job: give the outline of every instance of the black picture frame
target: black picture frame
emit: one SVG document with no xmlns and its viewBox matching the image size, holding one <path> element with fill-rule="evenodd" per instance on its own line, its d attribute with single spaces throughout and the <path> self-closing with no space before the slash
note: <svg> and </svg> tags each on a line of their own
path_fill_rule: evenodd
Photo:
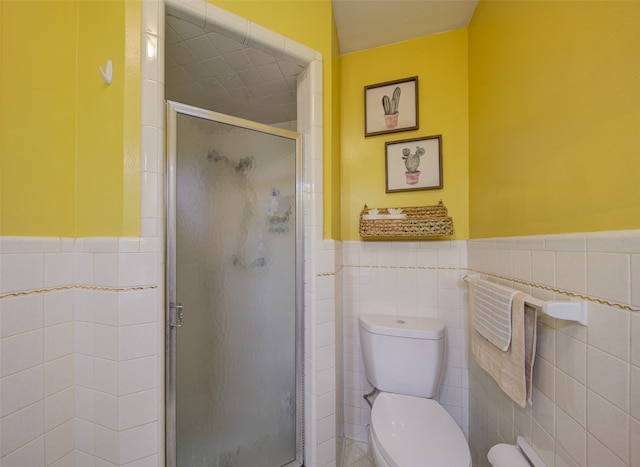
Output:
<svg viewBox="0 0 640 467">
<path fill-rule="evenodd" d="M 419 129 L 418 112 L 418 76 L 365 86 L 365 137 Z"/>
<path fill-rule="evenodd" d="M 424 190 L 443 189 L 442 146 L 442 134 L 394 141 L 385 142 L 386 174 L 386 193 Z"/>
</svg>

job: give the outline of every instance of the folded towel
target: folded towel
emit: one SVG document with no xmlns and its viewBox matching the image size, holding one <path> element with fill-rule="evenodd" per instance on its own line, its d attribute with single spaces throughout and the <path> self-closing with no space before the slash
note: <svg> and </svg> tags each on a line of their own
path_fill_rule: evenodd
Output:
<svg viewBox="0 0 640 467">
<path fill-rule="evenodd" d="M 522 407 L 531 402 L 532 377 L 535 358 L 536 338 L 537 309 L 525 304 L 526 294 L 517 291 L 512 300 L 512 338 L 510 348 L 504 353 L 472 328 L 471 333 L 471 346 L 472 354 L 478 365 L 490 375 L 504 392 L 516 403 Z M 470 322 L 475 323 L 476 293 L 477 279 L 470 282 L 469 293 L 469 302 Z"/>
<path fill-rule="evenodd" d="M 475 283 L 475 315 L 474 327 L 481 335 L 502 351 L 507 351 L 511 341 L 512 326 L 511 321 L 512 309 L 512 301 L 514 296 L 518 291 L 483 280 L 477 280 Z"/>
</svg>

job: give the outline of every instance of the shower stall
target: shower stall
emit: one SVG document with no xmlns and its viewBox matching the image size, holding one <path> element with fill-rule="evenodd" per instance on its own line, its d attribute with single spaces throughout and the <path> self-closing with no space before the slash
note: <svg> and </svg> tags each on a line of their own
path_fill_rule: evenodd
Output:
<svg viewBox="0 0 640 467">
<path fill-rule="evenodd" d="M 166 376 L 166 465 L 170 467 L 258 467 L 299 466 L 303 464 L 302 315 L 303 295 L 301 185 L 301 138 L 297 133 L 169 101 L 167 108 L 167 273 Z"/>
</svg>

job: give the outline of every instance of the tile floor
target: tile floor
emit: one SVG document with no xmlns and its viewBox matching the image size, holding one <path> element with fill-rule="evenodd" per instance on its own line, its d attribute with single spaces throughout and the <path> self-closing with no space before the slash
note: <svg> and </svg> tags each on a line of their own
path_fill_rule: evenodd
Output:
<svg viewBox="0 0 640 467">
<path fill-rule="evenodd" d="M 375 465 L 369 451 L 368 443 L 364 442 L 347 439 L 345 449 L 343 461 L 343 467 L 375 467 Z"/>
</svg>

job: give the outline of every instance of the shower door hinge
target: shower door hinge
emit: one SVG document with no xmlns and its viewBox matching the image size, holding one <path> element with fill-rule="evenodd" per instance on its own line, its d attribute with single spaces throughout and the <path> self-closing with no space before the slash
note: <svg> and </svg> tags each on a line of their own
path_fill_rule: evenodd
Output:
<svg viewBox="0 0 640 467">
<path fill-rule="evenodd" d="M 170 315 L 169 323 L 171 327 L 181 327 L 183 324 L 183 305 L 180 303 L 175 303 L 171 302 L 169 305 L 170 311 L 169 315 Z"/>
</svg>

